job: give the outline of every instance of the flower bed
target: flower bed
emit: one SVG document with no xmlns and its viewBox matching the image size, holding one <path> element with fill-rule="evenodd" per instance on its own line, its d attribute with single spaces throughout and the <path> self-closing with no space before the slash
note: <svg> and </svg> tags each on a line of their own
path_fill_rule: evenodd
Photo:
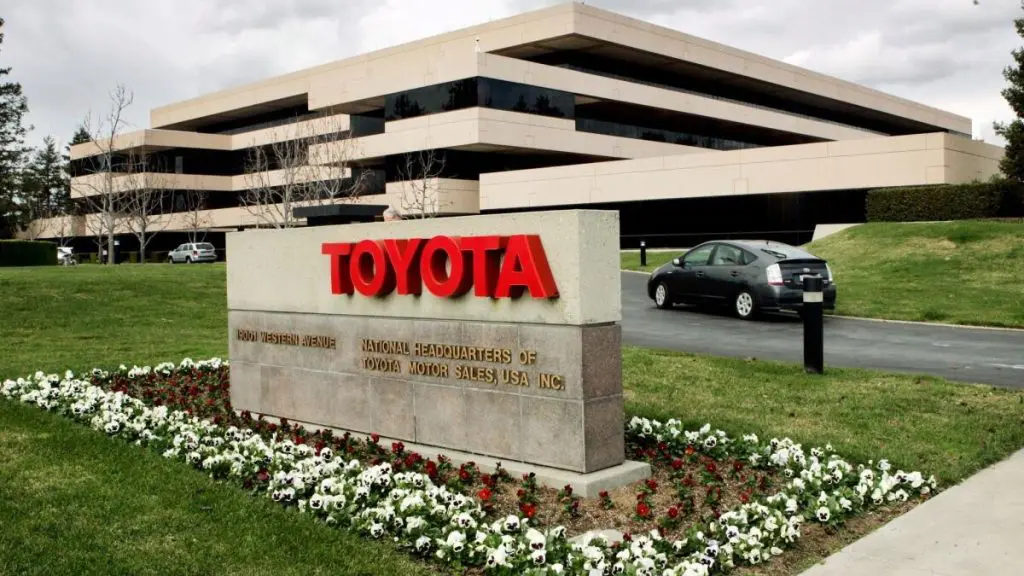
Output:
<svg viewBox="0 0 1024 576">
<path fill-rule="evenodd" d="M 499 574 L 661 574 L 692 575 L 725 572 L 737 565 L 756 565 L 782 553 L 799 538 L 805 522 L 836 528 L 845 520 L 868 509 L 929 495 L 935 488 L 935 479 L 892 469 L 887 460 L 855 466 L 834 453 L 830 446 L 808 450 L 786 438 L 762 441 L 754 435 L 732 437 L 709 426 L 687 432 L 677 420 L 663 423 L 634 417 L 625 429 L 630 456 L 650 461 L 656 473 L 652 479 L 584 502 L 567 490 L 542 489 L 528 476 L 517 482 L 502 471 L 485 475 L 470 464 L 456 469 L 445 458 L 427 459 L 396 444 L 387 449 L 377 441 L 310 431 L 282 422 L 278 425 L 230 410 L 227 363 L 216 360 L 94 372 L 87 378 L 43 374 L 2 384 L 2 395 L 71 417 L 107 434 L 158 450 L 166 457 L 182 460 L 220 480 L 230 481 L 323 520 L 375 538 L 387 538 L 411 552 L 451 566 Z M 633 534 L 614 546 L 600 540 L 579 544 L 568 539 L 577 532 L 615 526 Z"/>
</svg>

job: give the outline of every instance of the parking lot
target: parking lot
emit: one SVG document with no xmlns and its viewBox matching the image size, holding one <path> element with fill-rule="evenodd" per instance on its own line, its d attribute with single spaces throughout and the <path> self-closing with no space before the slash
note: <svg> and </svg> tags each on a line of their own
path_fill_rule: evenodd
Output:
<svg viewBox="0 0 1024 576">
<path fill-rule="evenodd" d="M 825 353 L 826 371 L 828 365 L 930 374 L 950 379 L 1009 387 L 1024 387 L 1024 331 L 1014 331 L 951 327 L 827 317 L 825 323 Z M 802 324 L 796 315 L 768 316 L 758 321 L 742 321 L 725 313 L 681 308 L 662 310 L 655 308 L 646 291 L 647 274 L 622 272 L 623 343 L 629 345 L 679 351 L 798 362 L 802 361 Z"/>
</svg>

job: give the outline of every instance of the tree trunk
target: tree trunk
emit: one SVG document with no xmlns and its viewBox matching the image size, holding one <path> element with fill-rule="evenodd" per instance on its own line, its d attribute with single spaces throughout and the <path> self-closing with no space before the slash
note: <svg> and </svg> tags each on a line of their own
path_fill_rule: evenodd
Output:
<svg viewBox="0 0 1024 576">
<path fill-rule="evenodd" d="M 116 263 L 115 256 L 115 235 L 113 214 L 108 212 L 107 222 L 108 234 L 108 264 L 112 265 Z"/>
<path fill-rule="evenodd" d="M 138 264 L 146 264 L 146 242 L 144 239 L 140 239 L 140 244 L 139 257 Z"/>
</svg>

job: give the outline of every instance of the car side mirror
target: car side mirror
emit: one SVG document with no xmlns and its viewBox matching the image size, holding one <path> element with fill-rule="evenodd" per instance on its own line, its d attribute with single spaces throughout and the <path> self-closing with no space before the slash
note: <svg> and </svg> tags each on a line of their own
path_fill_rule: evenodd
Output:
<svg viewBox="0 0 1024 576">
<path fill-rule="evenodd" d="M 672 260 L 672 264 L 677 267 L 681 267 L 681 268 L 685 267 L 683 261 L 679 258 L 677 257 Z"/>
</svg>

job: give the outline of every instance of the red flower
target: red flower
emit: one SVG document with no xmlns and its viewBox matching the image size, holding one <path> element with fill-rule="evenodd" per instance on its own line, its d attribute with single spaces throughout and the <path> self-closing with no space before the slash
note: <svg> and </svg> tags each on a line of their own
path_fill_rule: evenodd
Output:
<svg viewBox="0 0 1024 576">
<path fill-rule="evenodd" d="M 379 434 L 375 433 L 371 433 L 371 441 L 375 444 L 379 442 L 380 438 Z"/>
<path fill-rule="evenodd" d="M 517 496 L 518 498 L 522 498 L 524 497 L 526 493 L 524 489 L 519 489 L 517 492 Z"/>
<path fill-rule="evenodd" d="M 269 472 L 265 468 L 261 468 L 257 474 L 257 479 L 261 482 L 267 482 L 270 477 Z"/>
<path fill-rule="evenodd" d="M 685 450 L 685 454 L 688 456 L 692 456 L 696 451 L 694 447 L 692 445 L 688 445 Z"/>
<path fill-rule="evenodd" d="M 667 513 L 668 517 L 672 519 L 676 519 L 679 515 L 679 511 L 677 507 L 673 506 L 674 507 L 670 507 Z"/>
<path fill-rule="evenodd" d="M 609 498 L 609 492 L 607 491 L 602 491 L 599 493 L 599 497 L 603 499 Z"/>
<path fill-rule="evenodd" d="M 652 491 L 656 491 L 658 486 L 657 481 L 652 478 L 653 479 L 648 479 L 646 482 L 646 486 Z"/>
<path fill-rule="evenodd" d="M 745 504 L 749 502 L 750 500 L 750 495 L 746 492 L 742 492 L 740 495 L 741 502 Z"/>
<path fill-rule="evenodd" d="M 437 465 L 434 461 L 430 460 L 432 461 L 427 461 L 426 466 L 426 472 L 429 477 L 433 479 L 437 476 L 438 472 Z"/>
<path fill-rule="evenodd" d="M 709 461 L 706 465 L 706 469 L 708 472 L 713 474 L 717 472 L 717 466 L 715 462 L 713 461 Z"/>
<path fill-rule="evenodd" d="M 469 472 L 464 468 L 462 468 L 459 472 L 459 476 L 460 480 L 464 482 L 468 482 L 471 478 L 471 476 Z"/>
<path fill-rule="evenodd" d="M 487 488 L 483 488 L 485 489 L 480 490 L 477 495 L 481 501 L 486 502 L 490 501 L 492 497 L 492 492 Z"/>
<path fill-rule="evenodd" d="M 393 442 L 391 448 L 393 453 L 398 454 L 403 453 L 405 448 L 403 443 L 399 442 Z"/>
<path fill-rule="evenodd" d="M 734 462 L 734 469 L 737 473 L 738 472 L 742 471 L 744 467 L 744 463 L 738 460 Z"/>
<path fill-rule="evenodd" d="M 682 468 L 684 463 L 681 459 L 676 458 L 672 461 L 671 465 L 673 469 L 678 471 Z"/>
<path fill-rule="evenodd" d="M 535 516 L 536 510 L 536 506 L 528 503 L 520 504 L 520 510 L 527 518 L 531 519 Z"/>
<path fill-rule="evenodd" d="M 647 518 L 650 516 L 651 512 L 649 505 L 642 501 L 637 504 L 636 509 L 636 514 L 642 518 Z"/>
</svg>

